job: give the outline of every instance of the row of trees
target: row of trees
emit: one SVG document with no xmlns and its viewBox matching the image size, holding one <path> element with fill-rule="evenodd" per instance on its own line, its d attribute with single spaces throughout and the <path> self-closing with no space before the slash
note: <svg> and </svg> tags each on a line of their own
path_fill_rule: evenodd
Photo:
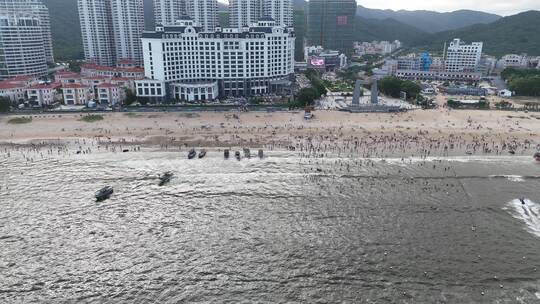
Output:
<svg viewBox="0 0 540 304">
<path fill-rule="evenodd" d="M 308 69 L 305 73 L 306 77 L 311 81 L 311 87 L 301 89 L 297 94 L 295 98 L 295 103 L 291 106 L 296 107 L 301 107 L 310 106 L 314 104 L 315 100 L 319 99 L 319 98 L 327 93 L 327 90 L 324 84 L 317 71 L 312 69 Z"/>
<path fill-rule="evenodd" d="M 540 96 L 540 70 L 521 70 L 510 68 L 506 68 L 501 74 L 502 78 L 507 81 L 508 86 L 510 90 L 516 92 L 517 95 L 524 96 Z"/>
<path fill-rule="evenodd" d="M 384 94 L 396 98 L 400 98 L 401 92 L 405 92 L 408 100 L 416 100 L 421 91 L 421 87 L 415 82 L 410 81 L 406 80 L 402 80 L 398 78 L 393 76 L 389 76 L 384 78 L 379 81 L 379 90 Z"/>
</svg>

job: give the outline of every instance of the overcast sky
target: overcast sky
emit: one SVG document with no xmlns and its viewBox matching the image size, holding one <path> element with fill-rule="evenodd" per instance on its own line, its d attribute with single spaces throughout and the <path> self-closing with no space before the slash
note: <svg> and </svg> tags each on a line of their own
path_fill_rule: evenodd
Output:
<svg viewBox="0 0 540 304">
<path fill-rule="evenodd" d="M 505 16 L 510 15 L 529 10 L 540 10 L 540 0 L 356 0 L 361 5 L 370 8 L 400 10 L 400 9 L 413 10 L 430 10 L 442 12 L 454 11 L 461 9 L 466 9 L 482 11 L 493 13 Z M 219 0 L 221 2 L 228 3 L 228 0 Z"/>
</svg>

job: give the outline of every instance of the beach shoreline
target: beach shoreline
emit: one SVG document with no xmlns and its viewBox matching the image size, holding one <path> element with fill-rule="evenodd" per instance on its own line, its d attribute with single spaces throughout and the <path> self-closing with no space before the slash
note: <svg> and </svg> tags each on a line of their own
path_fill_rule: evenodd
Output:
<svg viewBox="0 0 540 304">
<path fill-rule="evenodd" d="M 494 111 L 437 109 L 433 110 L 418 110 L 402 113 L 351 113 L 335 111 L 316 111 L 314 120 L 305 120 L 301 111 L 277 112 L 227 112 L 103 113 L 103 120 L 92 122 L 82 121 L 83 113 L 31 115 L 32 121 L 25 124 L 9 124 L 8 120 L 16 116 L 0 116 L 0 145 L 27 145 L 76 144 L 86 140 L 96 145 L 150 146 L 168 149 L 174 147 L 211 147 L 215 148 L 246 147 L 272 149 L 286 149 L 323 154 L 330 151 L 368 156 L 401 155 L 405 156 L 443 154 L 461 155 L 473 153 L 497 154 L 512 150 L 519 154 L 528 153 L 537 149 L 540 142 L 540 114 Z"/>
</svg>

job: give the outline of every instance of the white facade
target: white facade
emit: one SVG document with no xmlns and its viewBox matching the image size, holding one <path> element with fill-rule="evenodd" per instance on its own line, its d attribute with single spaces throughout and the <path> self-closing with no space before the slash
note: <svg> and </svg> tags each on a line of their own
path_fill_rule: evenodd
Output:
<svg viewBox="0 0 540 304">
<path fill-rule="evenodd" d="M 78 0 L 78 9 L 80 21 L 83 44 L 85 56 L 85 60 L 102 65 L 111 66 L 115 64 L 115 57 L 112 27 L 112 18 L 109 0 Z"/>
<path fill-rule="evenodd" d="M 447 72 L 474 72 L 480 61 L 482 53 L 483 43 L 481 42 L 474 42 L 470 44 L 466 44 L 459 39 L 454 39 L 450 44 L 447 50 L 446 59 L 446 68 L 445 66 Z"/>
<path fill-rule="evenodd" d="M 39 19 L 39 24 L 41 27 L 41 32 L 43 43 L 45 50 L 46 62 L 54 62 L 52 39 L 50 24 L 50 18 L 48 8 L 43 4 L 42 0 L 0 0 L 0 14 L 3 15 L 24 13 L 27 16 L 32 16 Z"/>
<path fill-rule="evenodd" d="M 268 16 L 275 20 L 276 24 L 280 26 L 293 27 L 293 5 L 292 0 L 263 0 L 263 16 Z"/>
<path fill-rule="evenodd" d="M 142 62 L 142 50 L 140 44 L 140 38 L 144 29 L 143 4 L 143 0 L 78 0 L 78 7 L 85 58 L 86 61 L 106 66 L 113 66 L 119 61 L 125 59 L 131 60 L 140 65 Z"/>
<path fill-rule="evenodd" d="M 26 89 L 26 94 L 28 99 L 35 101 L 40 106 L 47 105 L 51 105 L 58 99 L 56 89 L 60 87 L 60 84 L 56 83 L 51 84 L 34 85 Z"/>
<path fill-rule="evenodd" d="M 31 13 L 17 12 L 2 12 L 0 14 L 0 80 L 20 75 L 44 76 L 48 72 L 45 41 L 43 39 L 43 28 L 38 17 Z"/>
<path fill-rule="evenodd" d="M 175 83 L 185 83 L 218 82 L 221 95 L 230 96 L 248 96 L 256 94 L 266 94 L 279 85 L 285 83 L 294 72 L 294 47 L 295 37 L 292 29 L 276 26 L 267 21 L 258 23 L 257 27 L 246 28 L 243 32 L 237 29 L 225 28 L 212 32 L 203 31 L 194 26 L 192 20 L 182 20 L 174 26 L 156 27 L 156 32 L 145 32 L 142 39 L 143 45 L 145 76 L 150 79 L 162 81 L 168 84 Z M 141 88 L 137 81 L 137 89 Z"/>
<path fill-rule="evenodd" d="M 61 88 L 63 95 L 64 104 L 69 105 L 85 105 L 91 100 L 93 95 L 90 87 L 85 85 L 74 83 L 76 84 L 66 84 Z"/>
<path fill-rule="evenodd" d="M 142 66 L 142 45 L 140 39 L 144 30 L 144 23 L 143 0 L 111 0 L 111 6 L 112 22 L 114 38 L 114 44 L 116 55 L 116 60 L 119 61 L 127 59 L 132 61 L 138 66 Z"/>
<path fill-rule="evenodd" d="M 171 85 L 173 93 L 174 99 L 182 100 L 190 102 L 197 101 L 211 101 L 216 99 L 219 95 L 218 81 L 214 81 L 212 82 L 183 83 L 177 83 Z"/>
<path fill-rule="evenodd" d="M 229 0 L 229 22 L 230 26 L 234 28 L 238 28 L 245 27 L 257 22 L 262 16 L 263 0 Z"/>
</svg>

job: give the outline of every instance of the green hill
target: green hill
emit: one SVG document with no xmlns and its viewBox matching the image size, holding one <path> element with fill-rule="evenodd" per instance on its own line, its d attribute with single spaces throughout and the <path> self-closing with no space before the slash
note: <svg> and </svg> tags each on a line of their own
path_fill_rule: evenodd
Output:
<svg viewBox="0 0 540 304">
<path fill-rule="evenodd" d="M 450 12 L 438 12 L 422 10 L 411 11 L 401 10 L 396 11 L 392 10 L 371 9 L 362 6 L 358 6 L 357 13 L 358 16 L 369 19 L 377 19 L 381 20 L 388 19 L 393 19 L 402 23 L 412 26 L 425 32 L 433 33 L 443 31 L 456 29 L 475 24 L 488 24 L 499 20 L 501 16 L 478 11 L 466 10 L 461 10 Z"/>
<path fill-rule="evenodd" d="M 80 59 L 84 57 L 77 6 L 77 0 L 43 0 L 44 4 L 48 7 L 50 16 L 55 60 L 61 60 Z"/>
<path fill-rule="evenodd" d="M 387 19 L 383 20 L 362 18 L 357 16 L 355 19 L 355 30 L 354 32 L 356 41 L 362 41 L 385 40 L 390 41 L 399 40 L 405 45 L 409 45 L 413 42 L 428 34 L 414 27 L 392 19 Z"/>
<path fill-rule="evenodd" d="M 500 57 L 500 56 L 511 53 L 526 53 L 530 55 L 540 55 L 540 11 L 528 11 L 516 15 L 505 17 L 491 24 L 479 24 L 456 30 L 448 31 L 427 35 L 411 43 L 412 46 L 429 50 L 441 50 L 444 43 L 450 41 L 455 38 L 460 38 L 467 42 L 480 41 L 484 42 L 484 53 Z"/>
</svg>

